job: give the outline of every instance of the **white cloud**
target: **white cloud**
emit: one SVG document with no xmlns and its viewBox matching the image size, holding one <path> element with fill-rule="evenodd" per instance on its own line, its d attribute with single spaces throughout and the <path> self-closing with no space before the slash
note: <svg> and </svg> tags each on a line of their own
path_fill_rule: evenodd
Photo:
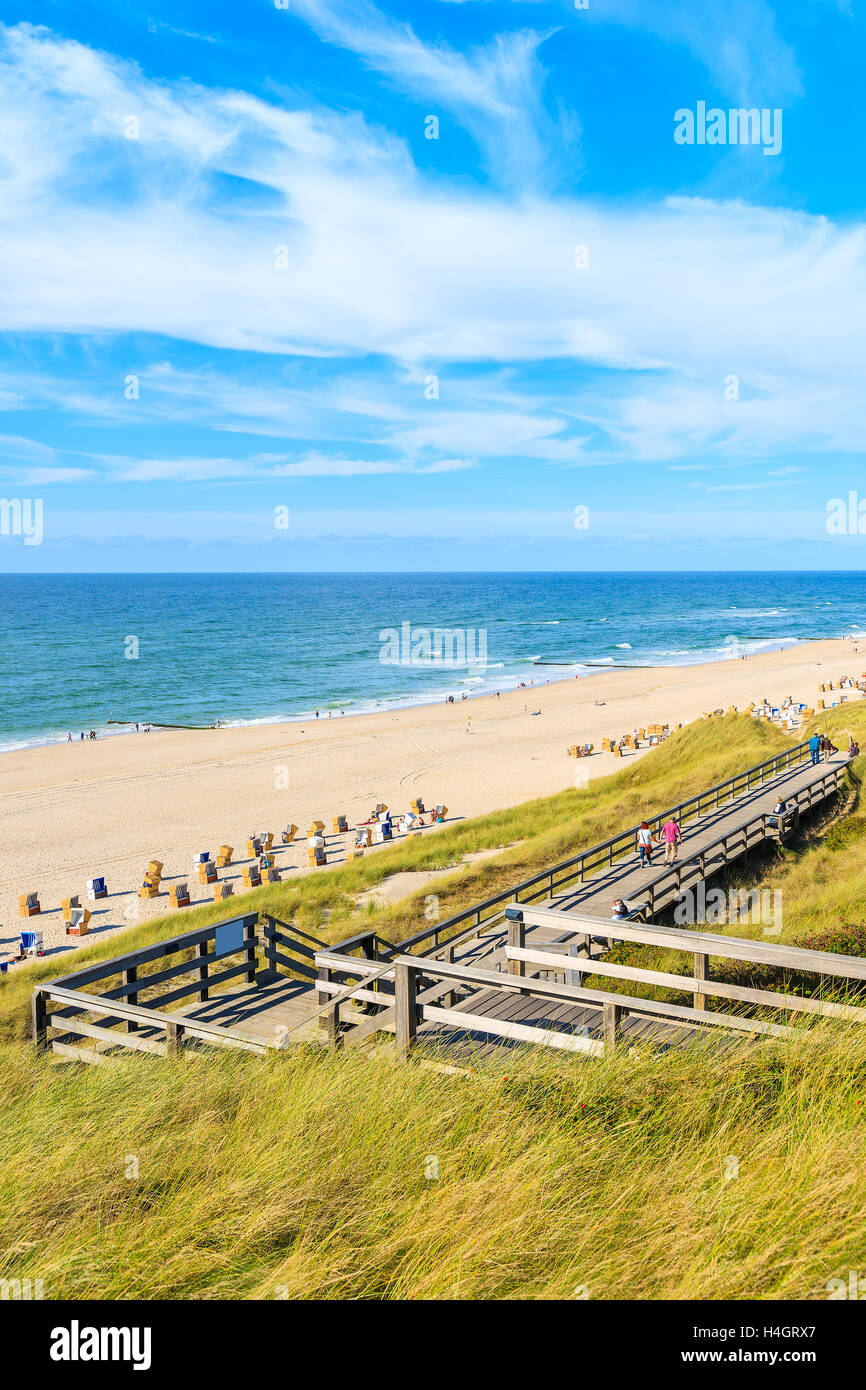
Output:
<svg viewBox="0 0 866 1390">
<path fill-rule="evenodd" d="M 634 205 L 538 196 L 515 199 L 423 181 L 401 143 L 356 116 L 288 109 L 247 95 L 150 81 L 135 67 L 26 26 L 0 31 L 0 132 L 7 172 L 0 212 L 0 330 L 56 333 L 149 333 L 219 348 L 253 348 L 290 359 L 296 353 L 385 359 L 419 381 L 427 369 L 442 376 L 442 399 L 426 403 L 397 386 L 342 380 L 336 365 L 328 390 L 282 382 L 275 367 L 271 385 L 231 383 L 223 400 L 218 372 L 154 371 L 155 395 L 129 406 L 121 392 L 30 380 L 62 408 L 128 421 L 155 409 L 192 412 L 221 428 L 316 440 L 333 427 L 327 457 L 346 439 L 422 467 L 443 458 L 522 456 L 562 465 L 627 458 L 673 460 L 696 453 L 761 457 L 777 449 L 862 451 L 866 428 L 862 381 L 866 372 L 866 227 L 782 209 L 682 198 Z M 501 390 L 472 400 L 472 383 L 449 374 L 451 364 L 519 363 L 526 403 L 515 407 Z M 532 364 L 560 358 L 575 364 L 557 392 L 533 385 Z M 265 202 L 215 197 L 212 180 L 227 173 L 244 180 Z M 123 139 L 123 119 L 138 113 L 141 140 Z M 385 50 L 416 42 L 387 25 Z M 724 400 L 724 381 L 733 372 L 740 380 L 740 400 Z M 7 409 L 20 402 L 21 376 L 0 397 Z M 573 247 L 589 246 L 589 269 L 574 269 Z M 276 245 L 288 246 L 288 269 L 275 269 Z M 478 66 L 454 77 L 471 93 Z"/>
<path fill-rule="evenodd" d="M 370 460 L 327 457 L 314 453 L 299 460 L 286 455 L 258 454 L 245 459 L 198 457 L 167 459 L 120 459 L 100 455 L 100 461 L 108 465 L 111 476 L 122 481 L 142 482 L 229 481 L 233 480 L 262 481 L 284 478 L 339 478 L 398 474 L 407 475 L 434 474 L 466 470 L 475 466 L 470 459 L 442 459 L 429 464 L 417 465 L 410 460 Z"/>
<path fill-rule="evenodd" d="M 573 171 L 578 161 L 580 126 L 575 114 L 561 110 L 555 120 L 546 113 L 542 95 L 546 73 L 538 62 L 537 49 L 551 35 L 527 31 L 496 35 L 489 44 L 462 54 L 441 41 L 423 42 L 409 25 L 393 20 L 367 0 L 293 0 L 293 11 L 305 19 L 322 39 L 351 50 L 415 101 L 436 103 L 450 113 L 468 130 L 483 151 L 488 167 L 500 182 L 523 189 L 554 180 L 563 163 Z"/>
</svg>

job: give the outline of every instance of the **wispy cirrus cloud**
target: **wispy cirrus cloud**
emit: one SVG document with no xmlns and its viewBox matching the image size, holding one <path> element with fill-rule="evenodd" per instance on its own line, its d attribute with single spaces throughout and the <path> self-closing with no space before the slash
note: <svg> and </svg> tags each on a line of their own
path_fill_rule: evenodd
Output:
<svg viewBox="0 0 866 1390">
<path fill-rule="evenodd" d="M 573 173 L 580 161 L 580 123 L 576 113 L 560 104 L 553 116 L 546 109 L 544 96 L 546 74 L 537 52 L 552 33 L 529 30 L 497 34 L 486 44 L 459 52 L 442 40 L 423 41 L 409 24 L 394 20 L 367 0 L 293 0 L 293 8 L 325 41 L 347 48 L 415 101 L 434 102 L 447 111 L 473 136 L 494 176 L 501 184 L 526 190 L 557 182 L 564 169 Z"/>
<path fill-rule="evenodd" d="M 419 465 L 410 460 L 375 459 L 370 460 L 327 457 L 313 453 L 298 460 L 286 455 L 260 454 L 246 458 L 195 457 L 160 459 L 123 459 L 102 456 L 99 461 L 115 479 L 128 482 L 262 481 L 291 478 L 341 478 L 392 475 L 420 475 L 464 471 L 475 466 L 472 459 L 442 459 Z"/>
</svg>

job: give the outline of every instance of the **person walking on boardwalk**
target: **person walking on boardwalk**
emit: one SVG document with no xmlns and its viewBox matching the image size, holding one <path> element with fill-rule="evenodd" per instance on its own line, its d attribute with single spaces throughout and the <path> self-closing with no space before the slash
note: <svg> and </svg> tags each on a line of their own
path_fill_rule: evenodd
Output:
<svg viewBox="0 0 866 1390">
<path fill-rule="evenodd" d="M 651 832 L 648 826 L 648 823 L 644 821 L 638 830 L 637 835 L 637 845 L 640 858 L 640 864 L 642 868 L 645 864 L 651 866 L 652 860 L 653 844 Z"/>
<path fill-rule="evenodd" d="M 662 828 L 662 835 L 665 845 L 665 864 L 671 864 L 675 862 L 679 844 L 682 838 L 678 823 L 671 817 Z"/>
<path fill-rule="evenodd" d="M 810 751 L 812 765 L 818 764 L 821 750 L 821 740 L 817 732 L 809 739 L 808 744 Z"/>
</svg>

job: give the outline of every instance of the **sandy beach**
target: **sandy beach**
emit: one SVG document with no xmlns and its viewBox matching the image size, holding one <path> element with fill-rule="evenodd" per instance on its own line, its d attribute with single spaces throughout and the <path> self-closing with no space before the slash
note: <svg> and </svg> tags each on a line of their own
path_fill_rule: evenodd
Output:
<svg viewBox="0 0 866 1390">
<path fill-rule="evenodd" d="M 0 954 L 18 947 L 18 894 L 38 890 L 43 913 L 31 923 L 43 931 L 47 951 L 77 945 L 64 935 L 60 898 L 76 891 L 84 898 L 86 879 L 104 874 L 110 897 L 92 906 L 91 940 L 169 910 L 167 894 L 145 902 L 136 893 L 149 859 L 163 860 L 165 880 L 188 879 L 193 903 L 209 900 L 212 892 L 197 883 L 192 855 L 227 842 L 244 861 L 246 837 L 253 831 L 279 831 L 292 821 L 304 832 L 312 819 L 321 817 L 330 833 L 332 816 L 344 812 L 353 826 L 380 800 L 402 812 L 414 796 L 449 806 L 449 818 L 473 816 L 575 786 L 575 779 L 603 775 L 623 766 L 608 753 L 577 761 L 567 758 L 568 745 L 616 737 L 651 722 L 686 723 L 717 707 L 790 697 L 815 706 L 819 683 L 861 673 L 866 657 L 851 640 L 826 640 L 783 651 L 701 665 L 612 671 L 579 680 L 558 681 L 465 702 L 407 708 L 356 717 L 218 730 L 157 732 L 29 749 L 0 755 L 0 832 L 4 849 L 0 893 Z M 279 849 L 276 864 L 290 875 L 307 872 L 306 844 Z M 329 862 L 340 862 L 348 837 L 329 841 Z M 236 895 L 243 891 L 240 866 L 219 875 L 232 878 Z"/>
</svg>

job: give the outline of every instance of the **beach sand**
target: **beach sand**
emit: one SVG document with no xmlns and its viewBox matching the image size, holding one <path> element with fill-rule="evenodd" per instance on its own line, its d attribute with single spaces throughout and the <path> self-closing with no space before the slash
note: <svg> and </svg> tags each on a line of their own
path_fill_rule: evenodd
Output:
<svg viewBox="0 0 866 1390">
<path fill-rule="evenodd" d="M 165 880 L 187 878 L 193 903 L 211 900 L 212 891 L 198 884 L 192 855 L 228 842 L 242 861 L 251 831 L 280 831 L 292 820 L 304 833 L 313 817 L 323 819 L 330 835 L 332 816 L 345 812 L 352 826 L 381 801 L 400 812 L 419 794 L 428 807 L 444 801 L 452 818 L 474 816 L 575 786 L 575 779 L 607 774 L 625 765 L 608 753 L 577 761 L 567 757 L 568 745 L 616 737 L 652 722 L 676 724 L 700 718 L 703 712 L 767 698 L 777 704 L 788 695 L 815 707 L 819 683 L 861 673 L 866 657 L 851 640 L 826 640 L 772 653 L 693 666 L 610 671 L 578 680 L 544 682 L 528 688 L 450 705 L 419 706 L 361 716 L 203 731 L 167 731 L 29 749 L 0 755 L 0 832 L 3 848 L 0 876 L 0 956 L 18 948 L 18 894 L 38 889 L 43 912 L 29 923 L 43 931 L 47 950 L 75 946 L 64 934 L 59 900 L 78 891 L 84 904 L 87 878 L 105 875 L 110 896 L 92 907 L 90 941 L 169 910 L 167 894 L 145 903 L 136 893 L 149 859 L 164 860 Z M 292 876 L 308 870 L 305 842 L 279 850 L 276 862 Z M 219 873 L 234 879 L 236 895 L 242 890 L 239 867 Z M 351 836 L 332 843 L 338 863 Z"/>
</svg>

